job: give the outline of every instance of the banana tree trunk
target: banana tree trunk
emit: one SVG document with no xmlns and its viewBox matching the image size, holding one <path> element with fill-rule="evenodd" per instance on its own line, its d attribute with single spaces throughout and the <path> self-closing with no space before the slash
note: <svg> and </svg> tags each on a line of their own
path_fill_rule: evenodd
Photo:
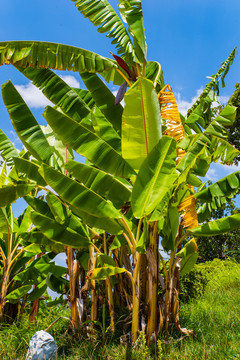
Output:
<svg viewBox="0 0 240 360">
<path fill-rule="evenodd" d="M 149 310 L 147 328 L 147 336 L 148 344 L 151 339 L 152 335 L 153 336 L 157 337 L 157 330 L 158 326 L 157 322 L 158 312 L 158 266 L 159 268 L 158 259 L 158 239 L 157 222 L 149 226 L 149 238 L 150 242 L 149 247 L 147 252 L 148 264 L 148 273 L 149 295 Z"/>
<path fill-rule="evenodd" d="M 0 301 L 0 322 L 1 322 L 3 318 L 4 310 L 6 302 L 7 288 L 9 280 L 9 269 L 8 260 L 6 259 L 3 276 L 1 284 Z"/>
<path fill-rule="evenodd" d="M 79 296 L 78 287 L 79 267 L 77 263 L 74 259 L 74 252 L 72 248 L 68 247 L 66 248 L 67 260 L 68 272 L 69 276 L 70 292 L 71 315 L 71 318 L 73 329 L 76 329 L 79 323 L 79 319 L 77 307 L 77 299 Z"/>
</svg>

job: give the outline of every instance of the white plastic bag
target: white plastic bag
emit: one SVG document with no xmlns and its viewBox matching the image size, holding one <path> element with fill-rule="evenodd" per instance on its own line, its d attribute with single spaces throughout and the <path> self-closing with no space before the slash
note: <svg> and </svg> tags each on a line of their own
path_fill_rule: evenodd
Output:
<svg viewBox="0 0 240 360">
<path fill-rule="evenodd" d="M 31 339 L 29 345 L 28 354 L 27 352 L 26 360 L 53 360 L 57 359 L 57 347 L 53 337 L 48 333 L 42 330 L 40 330 L 35 333 Z"/>
</svg>

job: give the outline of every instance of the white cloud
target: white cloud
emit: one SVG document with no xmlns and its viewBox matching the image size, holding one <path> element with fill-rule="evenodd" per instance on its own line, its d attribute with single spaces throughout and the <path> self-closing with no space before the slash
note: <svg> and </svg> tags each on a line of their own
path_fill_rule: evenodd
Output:
<svg viewBox="0 0 240 360">
<path fill-rule="evenodd" d="M 25 85 L 15 85 L 16 89 L 17 89 L 29 107 L 36 108 L 43 108 L 47 106 L 48 105 L 52 105 L 52 103 L 43 95 L 41 91 L 30 82 Z M 74 87 L 78 87 L 81 85 L 80 84 L 74 76 L 70 75 L 63 75 L 65 76 L 60 76 L 69 86 Z"/>
<path fill-rule="evenodd" d="M 208 181 L 209 180 L 213 182 L 217 182 L 215 181 L 219 180 L 219 177 L 216 169 L 212 168 L 210 168 L 207 173 L 205 177 Z"/>
<path fill-rule="evenodd" d="M 60 76 L 69 86 L 73 87 L 78 88 L 80 87 L 80 83 L 79 82 L 74 76 L 70 75 L 62 75 L 64 76 Z"/>
<path fill-rule="evenodd" d="M 185 116 L 186 115 L 188 110 L 195 102 L 202 92 L 203 90 L 203 88 L 199 88 L 201 89 L 197 89 L 196 92 L 195 96 L 190 99 L 189 101 L 182 98 L 181 92 L 179 91 L 174 93 L 178 107 L 179 112 L 183 115 Z M 219 102 L 213 102 L 213 107 L 215 107 L 219 105 L 220 102 L 220 104 L 226 104 L 228 101 L 229 97 L 227 96 L 219 96 L 218 99 Z"/>
</svg>

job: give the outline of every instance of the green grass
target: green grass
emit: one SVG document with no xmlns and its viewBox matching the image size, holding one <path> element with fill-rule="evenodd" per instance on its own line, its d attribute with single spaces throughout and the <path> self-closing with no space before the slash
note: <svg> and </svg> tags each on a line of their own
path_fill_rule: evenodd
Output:
<svg viewBox="0 0 240 360">
<path fill-rule="evenodd" d="M 208 282 L 204 295 L 181 306 L 180 311 L 181 326 L 195 331 L 196 337 L 179 340 L 181 335 L 174 330 L 168 339 L 162 339 L 163 355 L 160 359 L 203 360 L 201 359 L 223 360 L 240 359 L 240 266 L 229 262 L 214 261 L 206 265 Z M 60 320 L 48 331 L 55 337 L 59 350 L 59 360 L 77 360 L 81 359 L 92 360 L 102 359 L 109 360 L 144 360 L 157 359 L 154 349 L 148 350 L 144 343 L 144 337 L 135 349 L 131 350 L 119 344 L 119 338 L 112 339 L 108 337 L 104 338 L 103 334 L 97 333 L 96 341 L 92 342 L 84 336 L 76 335 L 72 336 L 68 329 L 69 324 L 67 320 Z M 69 316 L 69 310 L 60 307 L 48 309 L 42 307 L 38 322 L 30 327 L 26 315 L 21 322 L 8 326 L 1 327 L 0 346 L 0 360 L 25 360 L 28 344 L 31 337 L 37 330 L 44 329 L 60 316 Z"/>
</svg>

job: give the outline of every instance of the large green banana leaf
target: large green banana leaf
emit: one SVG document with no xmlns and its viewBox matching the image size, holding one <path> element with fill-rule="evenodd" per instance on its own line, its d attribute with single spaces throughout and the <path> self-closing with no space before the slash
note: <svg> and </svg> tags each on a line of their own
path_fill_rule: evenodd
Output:
<svg viewBox="0 0 240 360">
<path fill-rule="evenodd" d="M 132 206 L 134 217 L 140 218 L 151 213 L 171 189 L 171 186 L 177 178 L 176 169 L 176 141 L 172 138 L 165 136 L 163 136 L 144 161 L 140 169 L 133 187 L 132 196 Z"/>
<path fill-rule="evenodd" d="M 90 109 L 75 90 L 73 89 L 62 79 L 59 76 L 49 69 L 43 69 L 27 67 L 28 68 L 22 68 L 16 65 L 16 68 L 24 74 L 27 78 L 31 80 L 34 85 L 38 87 L 49 100 L 54 104 L 61 108 L 61 110 L 76 121 L 79 122 L 85 117 L 87 116 L 90 111 Z"/>
<path fill-rule="evenodd" d="M 42 200 L 42 198 L 37 198 L 33 196 L 29 195 L 28 195 L 24 197 L 24 200 L 37 212 L 47 216 L 48 217 L 54 218 L 54 217 L 49 206 L 48 206 L 47 202 Z"/>
<path fill-rule="evenodd" d="M 36 186 L 37 185 L 32 185 L 18 184 L 20 185 L 16 185 L 6 186 L 2 188 L 0 188 L 0 207 L 4 207 L 14 202 L 20 197 L 22 197 L 26 195 L 32 191 Z"/>
<path fill-rule="evenodd" d="M 115 219 L 104 217 L 100 217 L 94 216 L 88 213 L 78 209 L 76 207 L 72 207 L 70 206 L 71 211 L 83 220 L 83 223 L 87 225 L 95 228 L 98 229 L 98 232 L 101 233 L 107 232 L 113 235 L 118 235 L 122 233 L 123 231 L 123 227 L 119 224 L 117 220 Z"/>
<path fill-rule="evenodd" d="M 35 181 L 38 184 L 36 185 L 46 186 L 46 183 L 39 173 L 38 171 L 39 167 L 39 166 L 35 164 L 31 161 L 26 160 L 22 158 L 18 157 L 19 158 L 14 158 L 14 163 L 18 173 L 22 173 L 26 175 L 28 175 L 27 176 L 26 180 L 30 179 Z"/>
<path fill-rule="evenodd" d="M 95 26 L 99 26 L 97 30 L 101 33 L 107 33 L 108 38 L 113 38 L 112 44 L 116 44 L 119 54 L 127 55 L 127 59 L 134 59 L 134 49 L 130 38 L 121 20 L 115 11 L 112 7 L 107 0 L 71 0 L 75 2 L 75 5 L 81 13 L 91 21 Z"/>
<path fill-rule="evenodd" d="M 63 141 L 59 139 L 55 132 L 53 131 L 49 125 L 46 126 L 41 126 L 41 128 L 52 150 L 52 155 L 50 165 L 55 168 L 58 169 L 60 168 L 62 172 L 64 168 L 64 166 L 67 160 L 71 160 L 75 157 L 71 148 L 66 148 L 66 146 L 63 142 Z"/>
<path fill-rule="evenodd" d="M 62 70 L 70 70 L 80 72 L 86 72 L 99 73 L 104 77 L 106 81 L 112 81 L 117 85 L 121 85 L 125 80 L 120 76 L 116 70 L 116 65 L 115 61 L 110 60 L 90 51 L 75 47 L 56 43 L 33 41 L 10 41 L 8 42 L 0 42 L 0 66 L 4 64 L 11 64 L 26 68 L 27 67 L 48 68 Z"/>
<path fill-rule="evenodd" d="M 240 227 L 240 213 L 225 217 L 221 219 L 211 221 L 207 223 L 201 225 L 189 231 L 195 236 L 213 236 L 217 235 L 222 234 Z"/>
<path fill-rule="evenodd" d="M 16 149 L 12 143 L 1 129 L 0 130 L 0 154 L 3 159 L 9 162 L 14 157 L 18 157 L 19 155 L 18 151 Z"/>
<path fill-rule="evenodd" d="M 107 201 L 97 194 L 82 184 L 75 181 L 55 170 L 43 164 L 40 169 L 40 173 L 51 188 L 57 192 L 60 196 L 63 199 L 72 206 L 89 214 L 95 216 L 99 217 L 116 218 L 120 218 L 120 214 L 117 209 L 116 210 L 109 200 Z"/>
<path fill-rule="evenodd" d="M 46 197 L 46 200 L 49 207 L 56 221 L 60 223 L 78 233 L 84 237 L 88 237 L 89 236 L 87 231 L 80 219 L 70 212 L 65 205 L 63 205 L 59 198 L 54 194 L 50 193 L 48 193 Z"/>
<path fill-rule="evenodd" d="M 108 199 L 112 201 L 130 201 L 131 194 L 131 190 L 127 182 L 123 182 L 112 176 L 94 167 L 73 161 L 69 161 L 66 165 L 66 169 L 80 182 L 101 196 Z"/>
<path fill-rule="evenodd" d="M 123 110 L 121 104 L 115 105 L 115 97 L 113 94 L 103 82 L 96 74 L 84 73 L 80 73 L 81 77 L 84 83 L 90 92 L 97 106 L 104 115 L 108 121 L 112 124 L 113 128 L 121 135 L 122 116 Z"/>
<path fill-rule="evenodd" d="M 203 190 L 194 194 L 194 197 L 199 200 L 203 204 L 199 206 L 197 211 L 198 215 L 199 222 L 202 222 L 211 216 L 212 211 L 216 210 L 217 208 L 221 208 L 227 201 L 230 198 L 234 197 L 239 192 L 240 180 L 240 171 L 231 174 L 214 183 Z"/>
<path fill-rule="evenodd" d="M 95 103 L 90 92 L 88 90 L 76 88 L 73 88 L 74 90 L 82 99 L 87 105 L 91 110 L 95 105 Z"/>
<path fill-rule="evenodd" d="M 142 63 L 147 56 L 147 47 L 144 28 L 142 9 L 142 4 L 141 0 L 119 0 L 119 5 L 118 5 L 121 17 L 122 17 L 123 21 L 127 23 L 129 27 L 128 31 L 133 38 L 134 42 L 135 53 L 138 60 Z"/>
<path fill-rule="evenodd" d="M 59 253 L 64 252 L 64 245 L 50 240 L 41 232 L 35 228 L 33 230 L 28 232 L 24 233 L 21 234 L 21 243 L 25 248 L 25 252 L 30 253 L 31 258 L 32 256 L 31 254 L 38 254 L 41 252 L 50 252 Z"/>
<path fill-rule="evenodd" d="M 128 177 L 135 174 L 134 171 L 115 149 L 114 149 L 106 142 L 83 125 L 78 123 L 56 110 L 48 106 L 44 112 L 44 116 L 53 130 L 59 137 L 65 143 L 79 153 L 84 156 L 95 165 L 103 170 L 120 177 Z"/>
<path fill-rule="evenodd" d="M 114 129 L 112 125 L 105 117 L 98 107 L 94 107 L 89 117 L 89 118 L 91 122 L 92 128 L 95 134 L 105 141 L 120 154 L 121 154 L 121 139 L 120 137 Z M 83 126 L 85 120 L 84 119 L 82 123 Z"/>
<path fill-rule="evenodd" d="M 36 212 L 31 212 L 31 218 L 33 223 L 43 234 L 45 236 L 52 241 L 57 242 L 61 244 L 75 248 L 83 248 L 88 247 L 91 243 L 89 238 L 81 236 L 80 234 L 65 226 L 58 223 L 54 220 L 48 217 Z"/>
<path fill-rule="evenodd" d="M 7 109 L 13 125 L 16 132 L 24 145 L 35 158 L 42 162 L 48 162 L 52 154 L 52 150 L 45 137 L 39 125 L 28 107 L 12 83 L 9 81 L 1 86 L 2 90 L 3 100 Z"/>
<path fill-rule="evenodd" d="M 149 80 L 140 77 L 125 94 L 125 106 L 123 114 L 122 135 L 122 155 L 135 170 L 139 170 L 144 160 L 160 139 L 162 134 L 161 131 L 161 119 L 159 103 L 153 83 Z"/>
</svg>

